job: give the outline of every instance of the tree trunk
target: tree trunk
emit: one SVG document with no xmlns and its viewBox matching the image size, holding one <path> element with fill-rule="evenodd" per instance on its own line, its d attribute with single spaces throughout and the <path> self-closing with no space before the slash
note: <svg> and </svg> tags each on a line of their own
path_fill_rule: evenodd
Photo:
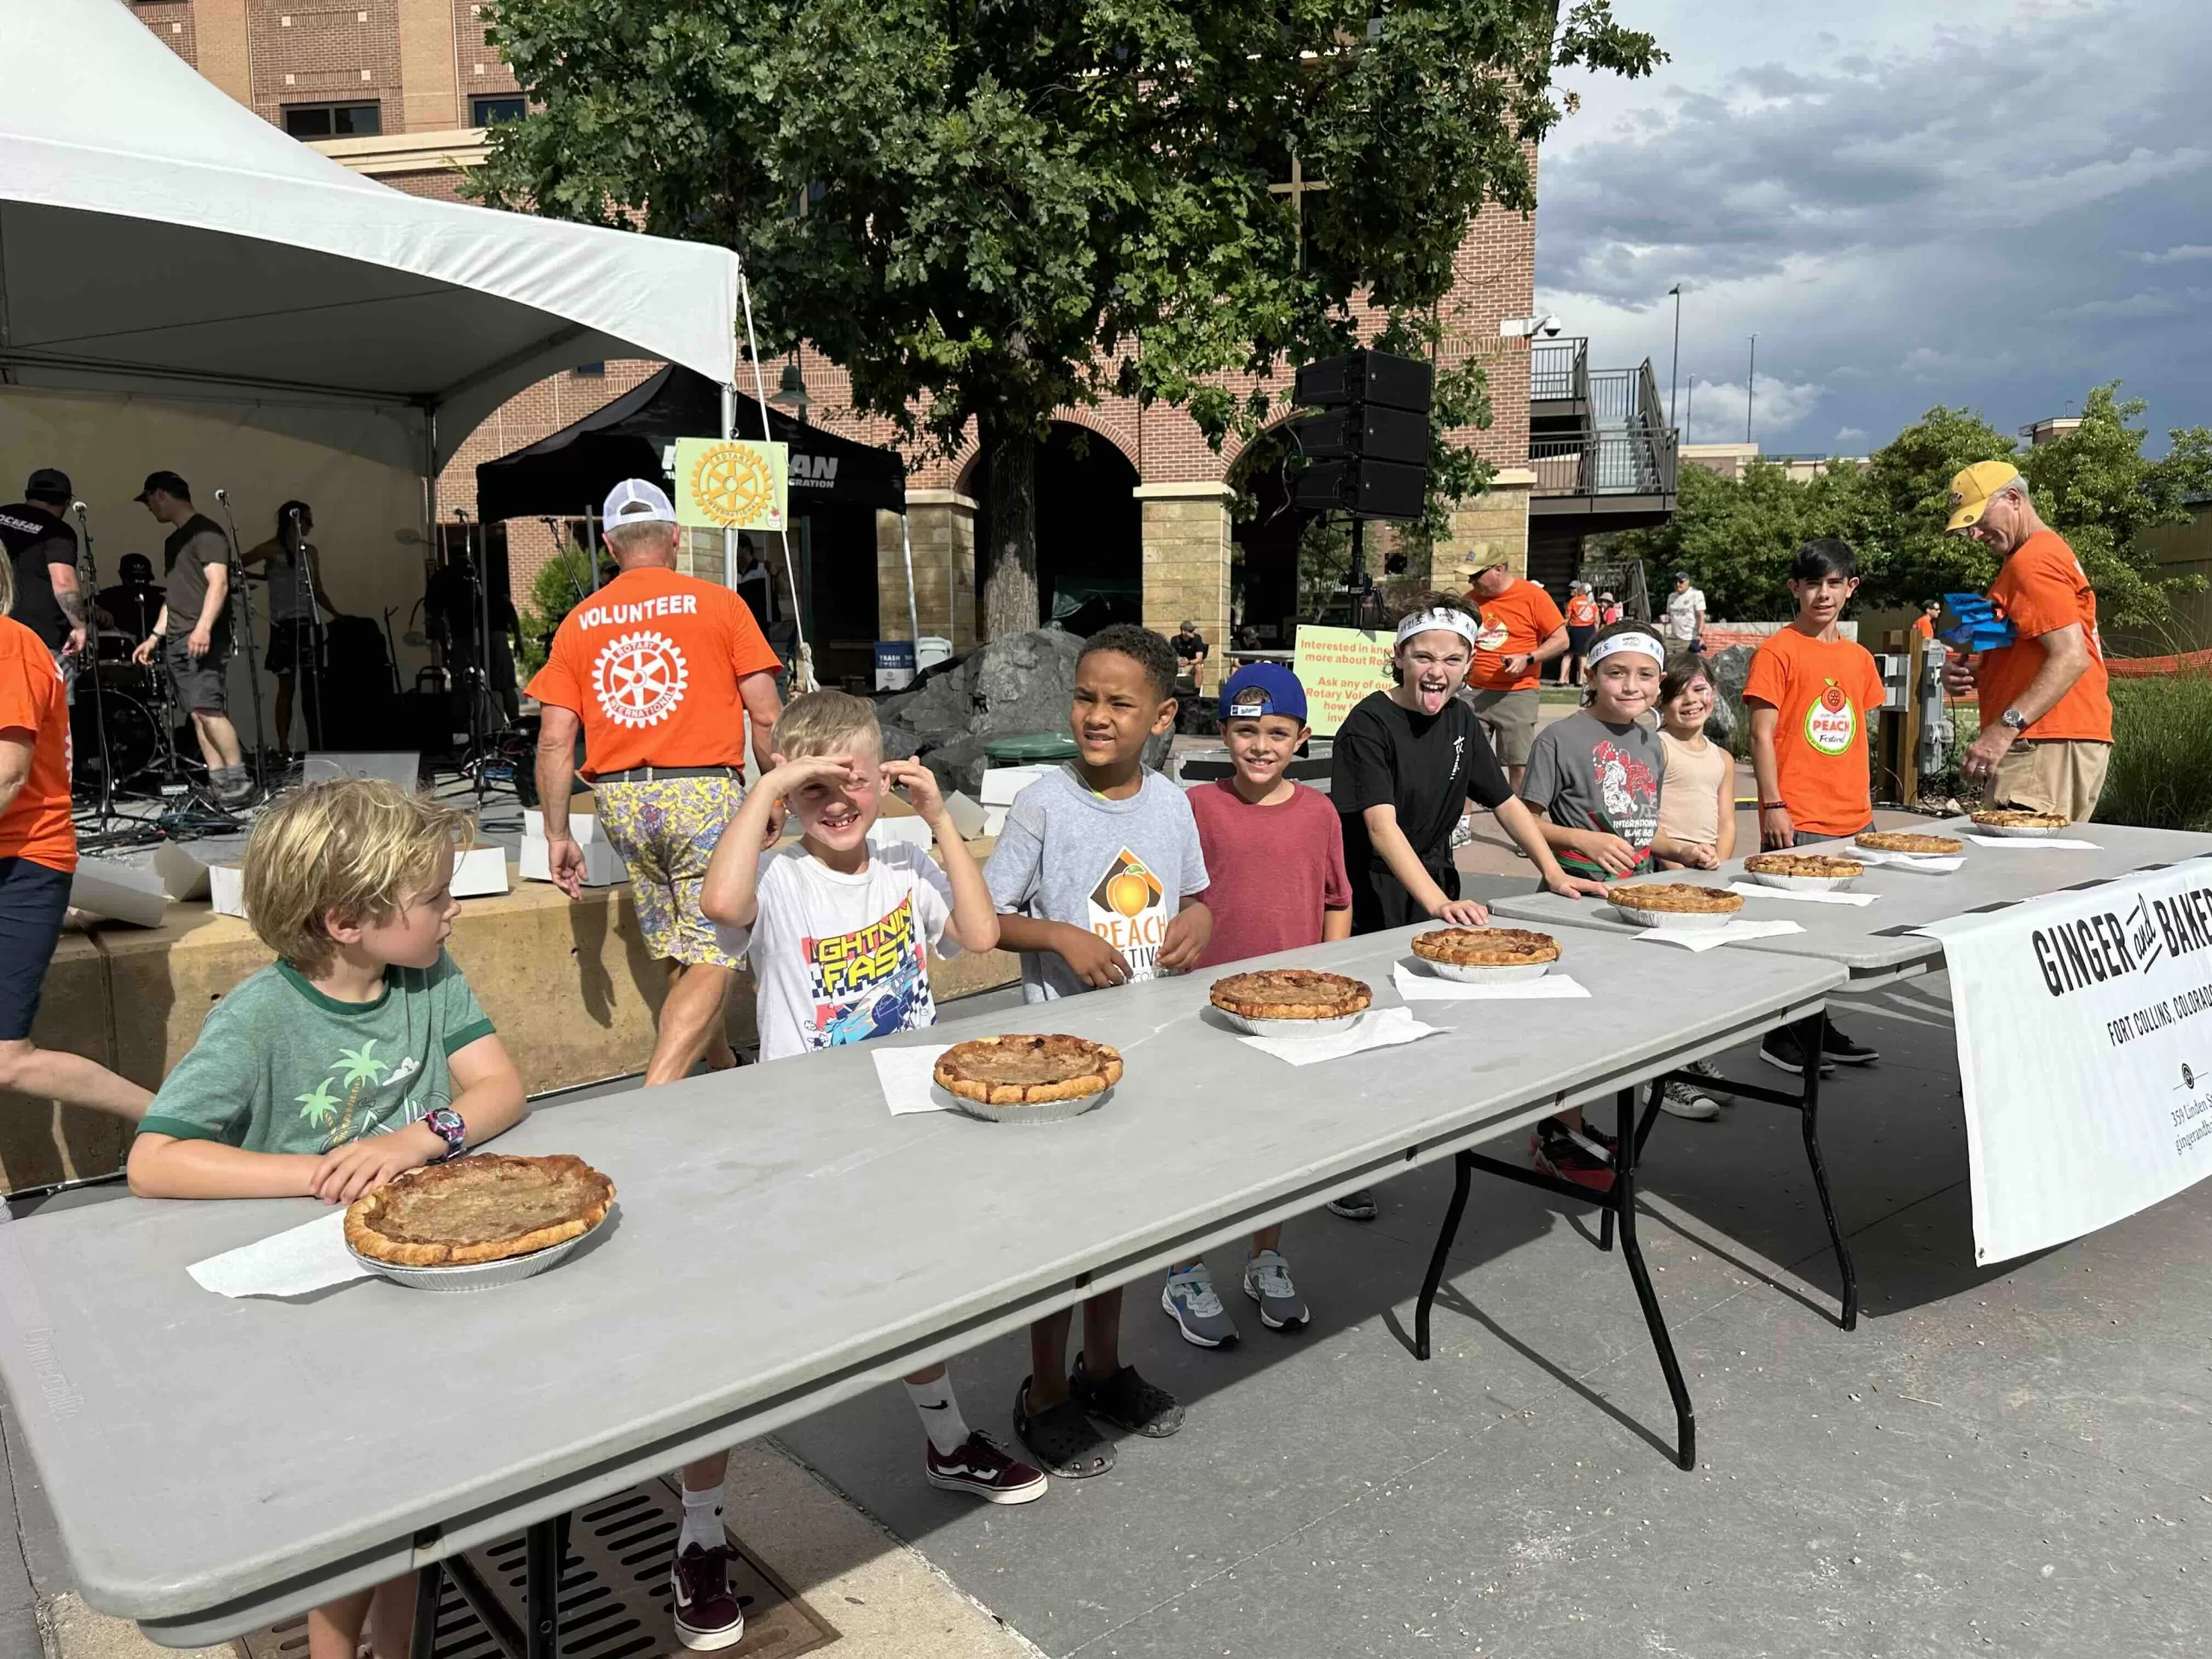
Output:
<svg viewBox="0 0 2212 1659">
<path fill-rule="evenodd" d="M 1028 425 L 1008 426 L 988 416 L 979 422 L 979 435 L 987 454 L 985 569 L 981 574 L 983 599 L 983 635 L 987 641 L 1035 629 L 1039 624 L 1036 529 L 1035 467 L 1037 442 Z"/>
</svg>

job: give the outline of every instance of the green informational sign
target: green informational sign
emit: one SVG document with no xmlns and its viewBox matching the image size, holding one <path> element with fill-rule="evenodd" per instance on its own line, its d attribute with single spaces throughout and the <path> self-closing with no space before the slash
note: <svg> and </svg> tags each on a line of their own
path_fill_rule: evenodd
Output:
<svg viewBox="0 0 2212 1659">
<path fill-rule="evenodd" d="M 1310 728 L 1316 735 L 1333 735 L 1350 710 L 1376 690 L 1388 690 L 1392 684 L 1393 634 L 1352 628 L 1300 625 L 1296 631 L 1293 668 L 1306 692 Z"/>
<path fill-rule="evenodd" d="M 732 439 L 679 439 L 676 445 L 676 504 L 679 523 L 693 528 L 778 531 L 787 527 L 788 446 L 783 443 Z"/>
</svg>

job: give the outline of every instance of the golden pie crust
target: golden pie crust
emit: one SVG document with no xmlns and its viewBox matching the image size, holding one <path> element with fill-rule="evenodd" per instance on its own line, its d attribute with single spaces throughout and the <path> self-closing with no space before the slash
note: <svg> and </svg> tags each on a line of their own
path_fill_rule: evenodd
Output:
<svg viewBox="0 0 2212 1659">
<path fill-rule="evenodd" d="M 1904 854 L 1947 855 L 1962 854 L 1966 847 L 1962 842 L 1948 837 L 1913 833 L 1867 831 L 1855 837 L 1856 844 L 1872 850 Z"/>
<path fill-rule="evenodd" d="M 955 1096 L 995 1105 L 1014 1105 L 1068 1100 L 1103 1092 L 1120 1080 L 1124 1065 L 1117 1050 L 1082 1038 L 1062 1034 L 1012 1035 L 972 1040 L 953 1046 L 938 1058 L 932 1072 L 937 1084 Z"/>
<path fill-rule="evenodd" d="M 572 1155 L 534 1157 L 481 1154 L 408 1171 L 354 1201 L 346 1211 L 344 1230 L 347 1243 L 359 1255 L 404 1267 L 428 1268 L 479 1264 L 534 1253 L 586 1233 L 605 1218 L 616 1193 L 609 1178 Z"/>
<path fill-rule="evenodd" d="M 1755 855 L 1745 860 L 1745 870 L 1760 874 L 1806 878 L 1838 879 L 1854 878 L 1864 874 L 1866 867 L 1859 861 L 1840 856 L 1777 852 Z"/>
<path fill-rule="evenodd" d="M 1372 1001 L 1371 988 L 1363 982 L 1339 975 L 1307 969 L 1282 969 L 1256 970 L 1231 976 L 1213 982 L 1209 997 L 1212 1004 L 1240 1017 L 1256 1020 L 1326 1020 L 1349 1017 L 1365 1010 Z"/>
<path fill-rule="evenodd" d="M 2073 821 L 2061 815 L 2015 809 L 1986 809 L 1971 813 L 1971 821 L 1977 824 L 1997 827 L 2056 829 L 2069 827 Z"/>
<path fill-rule="evenodd" d="M 1541 931 L 1506 928 L 1471 928 L 1452 927 L 1416 935 L 1411 942 L 1414 953 L 1424 960 L 1467 967 L 1500 967 L 1527 966 L 1559 960 L 1561 951 L 1556 938 Z"/>
<path fill-rule="evenodd" d="M 1688 883 L 1656 883 L 1608 887 L 1605 895 L 1611 902 L 1630 909 L 1656 913 L 1726 913 L 1740 911 L 1744 902 L 1742 896 L 1725 889 Z"/>
</svg>

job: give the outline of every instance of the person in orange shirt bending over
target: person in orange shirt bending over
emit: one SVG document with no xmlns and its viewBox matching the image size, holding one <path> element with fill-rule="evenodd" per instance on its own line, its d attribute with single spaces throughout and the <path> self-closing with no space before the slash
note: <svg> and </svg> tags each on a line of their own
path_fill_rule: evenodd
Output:
<svg viewBox="0 0 2212 1659">
<path fill-rule="evenodd" d="M 1912 624 L 1912 632 L 1923 640 L 1932 640 L 1935 637 L 1936 621 L 1942 609 L 1942 601 L 1937 598 L 1923 601 L 1923 614 Z"/>
<path fill-rule="evenodd" d="M 1472 584 L 1465 599 L 1481 617 L 1473 659 L 1462 693 L 1475 712 L 1513 789 L 1517 791 L 1534 744 L 1541 708 L 1541 664 L 1566 653 L 1570 639 L 1565 618 L 1541 585 L 1518 576 L 1502 561 L 1471 572 Z"/>
<path fill-rule="evenodd" d="M 1968 535 L 2005 559 L 1987 597 L 2014 629 L 2016 643 L 1945 663 L 1945 687 L 1954 696 L 1979 690 L 1981 728 L 1961 758 L 1968 784 L 1986 786 L 1995 804 L 2063 815 L 2075 823 L 2091 818 L 2103 787 L 2113 741 L 2112 712 L 2093 588 L 2072 549 L 2039 518 L 2019 473 L 2007 461 L 1990 461 L 1964 469 L 1952 480 L 1949 531 Z"/>
<path fill-rule="evenodd" d="M 1570 584 L 1569 597 L 1563 612 L 1570 645 L 1560 659 L 1560 674 L 1556 684 L 1582 686 L 1586 680 L 1586 659 L 1599 624 L 1600 610 L 1587 582 L 1576 582 Z"/>
<path fill-rule="evenodd" d="M 1798 609 L 1790 624 L 1764 641 L 1751 660 L 1743 696 L 1749 716 L 1762 848 L 1770 850 L 1853 836 L 1872 825 L 1868 720 L 1886 698 L 1883 679 L 1872 654 L 1840 632 L 1840 612 L 1859 586 L 1854 552 L 1840 540 L 1822 537 L 1798 549 L 1788 580 Z M 1770 1032 L 1759 1049 L 1763 1060 L 1800 1075 L 1808 1063 L 1869 1065 L 1878 1052 L 1848 1039 L 1824 1017 L 1821 1055 L 1807 1057 L 1793 1029 Z"/>
</svg>

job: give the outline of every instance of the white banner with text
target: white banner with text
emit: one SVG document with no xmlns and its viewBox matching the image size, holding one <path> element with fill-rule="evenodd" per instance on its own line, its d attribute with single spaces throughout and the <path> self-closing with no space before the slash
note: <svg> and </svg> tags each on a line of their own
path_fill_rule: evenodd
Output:
<svg viewBox="0 0 2212 1659">
<path fill-rule="evenodd" d="M 1920 930 L 1943 942 L 1949 972 L 1967 1134 L 1977 1261 L 1998 1262 L 2076 1238 L 2135 1213 L 2212 1174 L 2212 861 L 2193 861 L 2158 872 L 2037 899 L 1988 914 L 1958 917 Z"/>
</svg>

